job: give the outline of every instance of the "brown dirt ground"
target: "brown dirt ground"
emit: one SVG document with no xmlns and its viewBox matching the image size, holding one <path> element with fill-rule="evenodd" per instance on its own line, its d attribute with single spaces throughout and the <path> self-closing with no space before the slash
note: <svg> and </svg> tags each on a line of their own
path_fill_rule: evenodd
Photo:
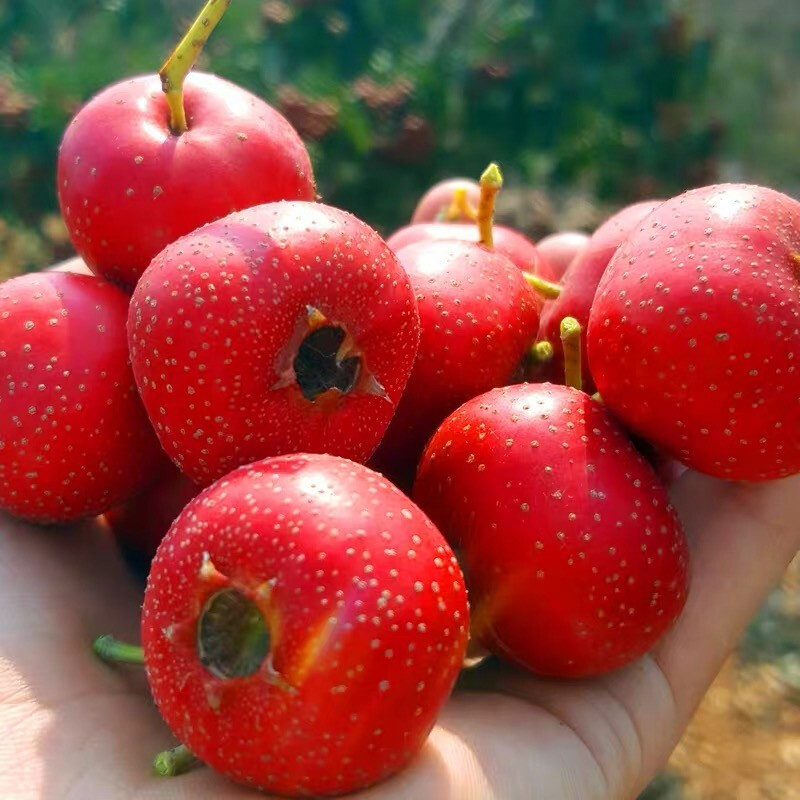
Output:
<svg viewBox="0 0 800 800">
<path fill-rule="evenodd" d="M 736 654 L 729 659 L 698 711 L 687 733 L 673 755 L 668 770 L 645 793 L 646 800 L 800 800 L 800 560 L 798 556 L 788 571 L 780 588 L 775 592 L 746 633 Z"/>
</svg>

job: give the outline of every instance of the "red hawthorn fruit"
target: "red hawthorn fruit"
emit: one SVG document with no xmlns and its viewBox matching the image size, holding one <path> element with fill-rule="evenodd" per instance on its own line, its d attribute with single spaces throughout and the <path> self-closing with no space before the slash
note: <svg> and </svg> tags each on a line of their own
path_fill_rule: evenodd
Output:
<svg viewBox="0 0 800 800">
<path fill-rule="evenodd" d="M 475 244 L 457 240 L 424 240 L 400 249 L 399 257 L 416 293 L 421 329 L 420 346 L 409 382 L 396 414 L 371 464 L 402 487 L 410 489 L 416 465 L 427 440 L 444 418 L 463 402 L 495 386 L 511 381 L 522 363 L 538 324 L 539 299 L 520 270 L 507 258 L 494 250 L 494 213 L 497 194 L 503 186 L 502 172 L 494 162 L 482 173 L 475 222 L 481 242 Z"/>
<path fill-rule="evenodd" d="M 477 182 L 468 178 L 452 178 L 441 181 L 430 188 L 418 202 L 411 219 L 412 224 L 439 221 L 445 219 L 450 222 L 456 222 L 467 223 L 474 222 L 474 210 L 478 203 L 480 195 L 480 188 Z M 463 205 L 457 202 L 457 196 L 461 194 Z"/>
<path fill-rule="evenodd" d="M 327 452 L 363 462 L 372 454 L 392 418 L 413 365 L 419 338 L 419 320 L 409 280 L 393 253 L 370 227 L 348 213 L 318 203 L 282 202 L 244 210 L 204 227 L 164 249 L 145 272 L 132 297 L 129 320 L 129 341 L 134 371 L 142 398 L 168 456 L 195 482 L 204 486 L 240 465 L 262 458 L 289 452 Z"/>
<path fill-rule="evenodd" d="M 398 257 L 416 293 L 421 330 L 419 351 L 408 384 L 391 424 L 372 462 L 373 466 L 397 481 L 401 488 L 411 485 L 415 468 L 426 442 L 443 420 L 462 403 L 511 379 L 534 338 L 539 324 L 537 297 L 524 278 L 521 271 L 504 256 L 481 245 L 460 241 L 435 240 L 419 242 L 398 250 Z"/>
<path fill-rule="evenodd" d="M 494 228 L 494 250 L 510 259 L 521 271 L 529 272 L 549 281 L 556 280 L 551 268 L 539 254 L 535 244 L 516 230 L 498 224 Z M 455 239 L 477 243 L 481 237 L 476 225 L 467 225 L 460 223 L 432 222 L 409 225 L 399 229 L 387 239 L 387 244 L 396 252 L 405 247 L 416 242 L 445 239 L 450 240 Z"/>
<path fill-rule="evenodd" d="M 163 455 L 139 399 L 130 366 L 125 331 L 128 297 L 119 289 L 96 277 L 65 272 L 49 272 L 22 276 L 0 285 L 0 462 L 0 507 L 15 515 L 39 522 L 61 522 L 100 514 L 140 490 Z"/>
<path fill-rule="evenodd" d="M 613 216 L 597 229 L 582 252 L 571 264 L 562 278 L 560 295 L 545 305 L 542 311 L 539 338 L 550 342 L 554 350 L 554 357 L 549 366 L 549 378 L 558 383 L 563 373 L 563 357 L 560 345 L 560 325 L 563 318 L 574 317 L 584 329 L 588 326 L 590 311 L 598 283 L 616 250 L 644 219 L 664 201 L 659 200 L 642 202 L 626 207 Z M 584 387 L 587 392 L 592 393 L 594 389 L 585 346 L 582 351 Z"/>
<path fill-rule="evenodd" d="M 573 678 L 609 672 L 645 654 L 680 614 L 687 592 L 688 551 L 681 527 L 661 483 L 604 406 L 577 389 L 549 384 L 525 384 L 493 390 L 466 403 L 445 421 L 429 442 L 421 463 L 414 491 L 416 500 L 460 552 L 470 592 L 474 636 L 492 650 L 542 675 Z"/>
<path fill-rule="evenodd" d="M 246 207 L 283 199 L 314 200 L 315 186 L 309 156 L 298 134 L 277 111 L 248 91 L 211 74 L 191 73 L 186 82 L 186 110 L 189 130 L 179 135 L 172 133 L 168 106 L 158 76 L 142 76 L 120 82 L 104 90 L 79 111 L 66 130 L 58 157 L 58 185 L 60 206 L 74 246 L 93 271 L 131 289 L 153 258 L 167 245 L 204 224 Z"/>
<path fill-rule="evenodd" d="M 553 275 L 553 279 L 560 280 L 575 257 L 583 252 L 590 238 L 586 233 L 575 231 L 562 231 L 546 236 L 536 243 L 537 250 L 541 258 L 549 264 Z"/>
<path fill-rule="evenodd" d="M 59 153 L 57 181 L 60 205 L 74 246 L 93 271 L 131 289 L 154 256 L 168 244 L 206 223 L 240 209 L 282 199 L 313 200 L 316 194 L 309 156 L 298 134 L 280 113 L 248 91 L 210 74 L 189 73 L 203 47 L 230 4 L 230 0 L 208 0 L 157 76 L 143 76 L 120 82 L 104 90 L 79 111 L 66 130 Z"/>
<path fill-rule="evenodd" d="M 800 472 L 800 371 L 796 362 L 800 346 L 800 202 L 767 188 L 730 183 L 693 190 L 664 203 L 642 223 L 615 255 L 597 290 L 588 331 L 589 360 L 596 385 L 610 409 L 625 425 L 665 453 L 702 472 L 731 480 L 757 481 L 777 478 Z"/>
<path fill-rule="evenodd" d="M 450 548 L 425 515 L 406 496 L 368 468 L 332 456 L 303 454 L 270 459 L 236 470 L 192 501 L 173 526 L 154 558 L 143 605 L 142 638 L 147 674 L 156 704 L 173 733 L 202 761 L 235 780 L 269 792 L 306 797 L 350 792 L 384 779 L 407 764 L 423 744 L 453 686 L 463 660 L 468 630 L 468 611 L 462 575 Z"/>
<path fill-rule="evenodd" d="M 107 512 L 105 518 L 120 547 L 135 558 L 147 564 L 153 558 L 158 546 L 184 507 L 200 492 L 200 488 L 177 469 L 169 459 L 163 457 L 156 476 L 143 491 L 123 504 Z"/>
</svg>

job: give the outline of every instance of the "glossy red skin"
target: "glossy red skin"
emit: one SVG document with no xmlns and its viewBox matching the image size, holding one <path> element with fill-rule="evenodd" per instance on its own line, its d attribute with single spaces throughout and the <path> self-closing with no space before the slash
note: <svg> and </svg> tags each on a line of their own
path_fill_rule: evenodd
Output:
<svg viewBox="0 0 800 800">
<path fill-rule="evenodd" d="M 40 522 L 64 522 L 101 513 L 136 493 L 147 480 L 162 454 L 137 393 L 129 362 L 125 332 L 128 298 L 121 290 L 95 276 L 48 272 L 17 277 L 0 286 L 0 507 L 17 516 Z"/>
<path fill-rule="evenodd" d="M 614 257 L 597 290 L 588 331 L 589 358 L 597 386 L 609 407 L 629 428 L 672 457 L 697 470 L 730 480 L 759 482 L 800 472 L 800 372 L 796 363 L 800 344 L 800 292 L 798 285 L 800 250 L 800 203 L 771 189 L 742 185 L 718 185 L 695 190 L 668 201 L 643 222 Z"/>
<path fill-rule="evenodd" d="M 179 470 L 164 456 L 157 475 L 142 492 L 122 505 L 107 512 L 105 518 L 120 546 L 147 561 L 152 559 L 160 543 L 181 511 L 202 490 Z"/>
<path fill-rule="evenodd" d="M 411 219 L 411 223 L 432 222 L 439 220 L 442 213 L 448 210 L 452 203 L 455 191 L 459 189 L 466 189 L 466 198 L 472 207 L 477 208 L 481 192 L 479 184 L 470 178 L 450 178 L 442 181 L 434 185 L 422 196 L 415 209 Z M 454 221 L 475 224 L 470 218 L 465 217 Z"/>
<path fill-rule="evenodd" d="M 462 403 L 490 389 L 510 381 L 535 337 L 539 322 L 537 298 L 519 270 L 507 258 L 480 245 L 452 240 L 418 242 L 400 250 L 398 257 L 416 293 L 421 329 L 420 345 L 412 373 L 396 413 L 372 463 L 403 487 L 410 488 L 415 470 L 425 444 L 441 422 Z"/>
<path fill-rule="evenodd" d="M 396 257 L 370 227 L 348 213 L 318 203 L 284 202 L 244 210 L 205 227 L 169 246 L 152 263 L 133 292 L 129 320 L 129 340 L 134 372 L 145 405 L 167 454 L 194 482 L 205 486 L 238 466 L 261 458 L 291 452 L 327 452 L 362 462 L 370 457 L 389 425 L 414 363 L 419 339 L 419 321 L 413 291 Z M 304 398 L 294 378 L 292 363 L 306 329 L 309 306 L 348 331 L 362 352 L 366 369 L 384 389 L 383 394 L 360 387 L 312 402 Z"/>
<path fill-rule="evenodd" d="M 169 129 L 169 111 L 157 75 L 141 76 L 112 85 L 88 102 L 71 121 L 62 140 L 58 163 L 58 187 L 61 209 L 75 247 L 93 271 L 131 289 L 155 255 L 171 242 L 205 224 L 240 209 L 282 199 L 313 200 L 316 193 L 308 152 L 294 129 L 276 110 L 248 91 L 213 75 L 191 72 L 185 83 L 185 105 L 189 130 L 177 137 Z"/>
<path fill-rule="evenodd" d="M 547 280 L 555 280 L 550 266 L 539 255 L 535 244 L 522 234 L 510 228 L 500 225 L 494 225 L 494 250 L 508 258 L 521 270 L 533 273 Z M 454 239 L 478 243 L 479 237 L 477 225 L 466 225 L 459 223 L 434 222 L 411 225 L 401 228 L 387 239 L 387 243 L 396 253 L 404 247 L 419 241 Z"/>
<path fill-rule="evenodd" d="M 173 733 L 207 764 L 232 778 L 280 795 L 313 796 L 350 792 L 383 779 L 407 764 L 423 744 L 453 686 L 464 657 L 468 626 L 468 611 L 462 574 L 448 545 L 426 516 L 385 479 L 360 465 L 325 455 L 296 455 L 267 460 L 235 471 L 199 496 L 179 517 L 154 558 L 143 605 L 142 640 L 153 698 Z M 197 613 L 212 593 L 232 586 L 252 599 L 268 621 L 272 646 L 266 663 L 253 676 L 225 681 L 205 669 L 197 658 Z M 216 575 L 204 581 L 200 572 L 206 552 Z"/>
<path fill-rule="evenodd" d="M 425 450 L 415 486 L 415 499 L 459 550 L 469 586 L 474 635 L 490 649 L 539 674 L 569 678 L 589 676 L 614 670 L 646 653 L 678 616 L 686 598 L 688 551 L 681 527 L 661 483 L 602 404 L 571 388 L 548 384 L 524 384 L 494 390 L 465 404 L 442 424 Z"/>
<path fill-rule="evenodd" d="M 541 258 L 548 263 L 556 280 L 560 280 L 568 267 L 575 257 L 583 251 L 588 243 L 590 238 L 588 234 L 576 231 L 563 231 L 546 236 L 536 243 L 537 250 Z"/>
<path fill-rule="evenodd" d="M 645 218 L 664 201 L 658 200 L 643 202 L 628 206 L 610 218 L 595 231 L 582 253 L 571 264 L 561 280 L 562 290 L 558 298 L 546 304 L 542 312 L 539 339 L 550 341 L 554 350 L 554 357 L 548 366 L 548 377 L 558 384 L 564 380 L 563 348 L 560 337 L 560 325 L 565 316 L 575 317 L 585 331 L 588 325 L 591 308 L 598 283 L 617 249 Z M 595 389 L 589 365 L 584 336 L 582 344 L 582 371 L 585 391 L 592 393 Z"/>
</svg>

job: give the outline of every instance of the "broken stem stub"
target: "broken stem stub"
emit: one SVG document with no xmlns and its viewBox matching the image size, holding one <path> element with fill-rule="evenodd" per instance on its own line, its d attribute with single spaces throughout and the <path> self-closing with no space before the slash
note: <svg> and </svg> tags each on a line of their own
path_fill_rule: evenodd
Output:
<svg viewBox="0 0 800 800">
<path fill-rule="evenodd" d="M 144 653 L 142 647 L 120 641 L 109 635 L 102 635 L 93 642 L 93 650 L 99 659 L 110 664 L 128 664 L 140 666 L 144 664 Z"/>
<path fill-rule="evenodd" d="M 561 321 L 560 334 L 563 350 L 565 373 L 565 384 L 580 391 L 583 387 L 582 374 L 581 341 L 582 328 L 579 322 L 573 317 L 566 317 Z"/>
<path fill-rule="evenodd" d="M 503 185 L 503 177 L 498 165 L 492 161 L 480 177 L 480 196 L 477 217 L 480 243 L 490 249 L 494 247 L 493 231 L 496 197 Z"/>
<path fill-rule="evenodd" d="M 185 745 L 179 745 L 174 748 L 158 753 L 154 759 L 153 764 L 153 769 L 155 774 L 160 777 L 173 777 L 185 773 L 200 762 Z"/>
<path fill-rule="evenodd" d="M 552 345 L 549 341 L 544 340 L 535 343 L 530 350 L 530 356 L 533 361 L 538 364 L 542 364 L 550 362 L 554 356 L 554 349 Z"/>
</svg>

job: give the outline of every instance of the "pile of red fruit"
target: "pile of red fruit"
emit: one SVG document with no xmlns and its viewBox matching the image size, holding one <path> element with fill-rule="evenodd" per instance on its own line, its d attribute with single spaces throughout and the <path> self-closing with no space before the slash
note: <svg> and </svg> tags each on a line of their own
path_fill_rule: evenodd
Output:
<svg viewBox="0 0 800 800">
<path fill-rule="evenodd" d="M 541 675 L 568 678 L 603 674 L 644 655 L 679 616 L 688 590 L 688 549 L 664 484 L 684 465 L 732 481 L 764 481 L 800 472 L 800 203 L 767 188 L 720 184 L 624 209 L 587 239 L 571 233 L 538 248 L 518 231 L 493 225 L 494 201 L 503 179 L 493 163 L 479 181 L 446 181 L 423 197 L 410 225 L 385 241 L 363 221 L 318 201 L 307 151 L 285 118 L 253 95 L 212 75 L 188 74 L 197 52 L 224 12 L 226 0 L 211 0 L 160 74 L 113 85 L 87 104 L 66 129 L 57 176 L 62 210 L 75 247 L 93 275 L 53 271 L 16 278 L 0 286 L 0 508 L 31 521 L 53 524 L 103 514 L 125 548 L 152 560 L 143 605 L 140 649 L 101 636 L 95 650 L 106 660 L 144 661 L 154 702 L 181 745 L 156 759 L 162 774 L 179 772 L 194 757 L 240 782 L 288 795 L 336 794 L 367 786 L 403 768 L 420 750 L 463 665 L 468 636 L 490 652 Z"/>
</svg>

